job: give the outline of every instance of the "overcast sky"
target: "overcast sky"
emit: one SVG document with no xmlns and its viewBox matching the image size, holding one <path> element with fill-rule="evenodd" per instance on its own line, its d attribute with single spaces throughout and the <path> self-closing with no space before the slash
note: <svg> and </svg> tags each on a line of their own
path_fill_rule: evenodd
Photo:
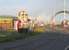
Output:
<svg viewBox="0 0 69 50">
<path fill-rule="evenodd" d="M 47 20 L 50 19 L 51 15 L 52 16 L 57 12 L 64 9 L 64 0 L 0 0 L 0 15 L 11 15 L 16 16 L 16 14 L 19 9 L 26 8 L 27 9 L 30 16 L 41 16 L 45 18 L 47 17 Z M 66 0 L 67 3 L 66 8 L 67 10 L 69 7 L 69 0 Z"/>
</svg>

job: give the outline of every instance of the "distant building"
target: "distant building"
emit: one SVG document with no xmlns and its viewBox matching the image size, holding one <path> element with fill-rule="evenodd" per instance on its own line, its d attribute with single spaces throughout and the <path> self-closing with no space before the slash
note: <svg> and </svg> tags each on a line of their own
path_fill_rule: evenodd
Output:
<svg viewBox="0 0 69 50">
<path fill-rule="evenodd" d="M 13 28 L 13 17 L 7 16 L 0 16 L 0 31 L 6 31 Z"/>
</svg>

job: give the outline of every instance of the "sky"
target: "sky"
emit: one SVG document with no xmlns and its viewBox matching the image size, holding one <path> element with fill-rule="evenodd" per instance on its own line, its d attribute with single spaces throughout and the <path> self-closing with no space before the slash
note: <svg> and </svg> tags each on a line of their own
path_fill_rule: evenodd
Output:
<svg viewBox="0 0 69 50">
<path fill-rule="evenodd" d="M 17 16 L 18 9 L 19 10 L 24 8 L 28 10 L 29 15 L 34 17 L 41 16 L 43 17 L 43 20 L 47 20 L 48 21 L 51 17 L 55 15 L 55 13 L 64 9 L 64 0 L 0 0 L 0 15 L 10 15 Z M 68 9 L 69 7 L 69 2 L 68 4 L 69 0 L 66 0 L 66 9 Z"/>
</svg>

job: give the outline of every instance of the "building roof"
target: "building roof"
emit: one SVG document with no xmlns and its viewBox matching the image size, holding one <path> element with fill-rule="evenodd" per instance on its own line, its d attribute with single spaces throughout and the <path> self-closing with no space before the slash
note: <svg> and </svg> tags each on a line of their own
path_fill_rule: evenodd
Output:
<svg viewBox="0 0 69 50">
<path fill-rule="evenodd" d="M 18 19 L 16 18 L 18 17 L 8 16 L 0 16 L 1 20 L 3 18 L 10 18 L 14 20 Z"/>
</svg>

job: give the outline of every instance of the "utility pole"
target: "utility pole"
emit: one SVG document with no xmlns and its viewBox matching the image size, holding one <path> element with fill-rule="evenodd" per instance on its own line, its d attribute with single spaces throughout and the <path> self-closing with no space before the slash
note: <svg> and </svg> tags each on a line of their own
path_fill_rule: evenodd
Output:
<svg viewBox="0 0 69 50">
<path fill-rule="evenodd" d="M 66 4 L 65 0 L 64 1 L 64 21 L 66 19 L 65 14 L 66 16 L 65 9 Z"/>
</svg>

